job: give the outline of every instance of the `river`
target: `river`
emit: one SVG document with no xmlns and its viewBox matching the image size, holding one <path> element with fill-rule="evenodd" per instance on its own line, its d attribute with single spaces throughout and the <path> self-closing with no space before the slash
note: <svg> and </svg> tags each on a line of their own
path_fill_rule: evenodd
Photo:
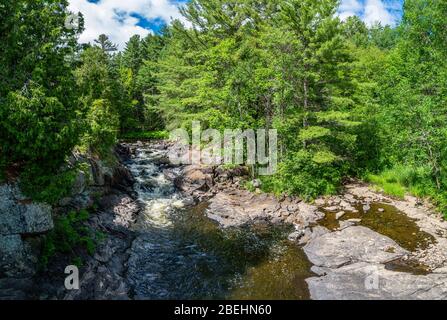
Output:
<svg viewBox="0 0 447 320">
<path fill-rule="evenodd" d="M 238 228 L 222 229 L 213 221 L 206 217 L 207 202 L 192 205 L 192 199 L 186 197 L 177 191 L 172 181 L 168 179 L 166 173 L 178 174 L 180 169 L 167 166 L 158 160 L 166 157 L 166 151 L 156 145 L 146 144 L 136 150 L 136 155 L 126 164 L 137 179 L 135 187 L 142 210 L 134 228 L 138 235 L 132 246 L 128 269 L 128 278 L 133 288 L 133 298 L 140 299 L 309 299 L 309 293 L 305 279 L 312 275 L 310 271 L 311 265 L 302 249 L 286 239 L 291 230 L 291 226 L 273 226 L 268 223 Z"/>
</svg>

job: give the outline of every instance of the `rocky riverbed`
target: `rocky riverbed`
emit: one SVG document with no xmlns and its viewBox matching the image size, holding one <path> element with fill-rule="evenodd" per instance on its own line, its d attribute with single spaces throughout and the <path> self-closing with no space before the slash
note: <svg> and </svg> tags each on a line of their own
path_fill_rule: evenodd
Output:
<svg viewBox="0 0 447 320">
<path fill-rule="evenodd" d="M 210 203 L 206 213 L 208 217 L 219 223 L 222 228 L 238 227 L 263 221 L 267 221 L 273 224 L 290 224 L 295 228 L 288 238 L 298 247 L 302 247 L 308 259 L 313 265 L 311 270 L 316 276 L 305 279 L 312 299 L 447 299 L 447 224 L 431 205 L 408 195 L 404 200 L 397 200 L 374 191 L 372 187 L 357 181 L 353 181 L 345 186 L 342 195 L 317 199 L 313 204 L 304 203 L 300 199 L 292 197 L 277 198 L 271 195 L 250 192 L 242 188 L 245 173 L 241 168 L 224 172 L 219 169 L 190 166 L 184 168 L 177 182 L 180 189 L 200 200 L 207 199 Z"/>
<path fill-rule="evenodd" d="M 67 262 L 63 258 L 44 274 L 27 273 L 25 277 L 12 272 L 4 255 L 0 267 L 10 272 L 9 278 L 0 280 L 0 293 L 4 298 L 73 299 L 350 299 L 447 299 L 447 223 L 429 204 L 412 197 L 401 200 L 388 197 L 357 181 L 348 182 L 341 195 L 317 199 L 314 203 L 306 203 L 295 197 L 279 197 L 246 190 L 242 187 L 250 180 L 248 171 L 242 167 L 230 169 L 201 166 L 173 166 L 167 157 L 170 146 L 167 142 L 138 143 L 122 143 L 119 148 L 123 163 L 109 175 L 99 166 L 95 178 L 95 189 L 102 184 L 109 186 L 101 198 L 97 212 L 88 222 L 89 226 L 105 235 L 94 256 L 88 258 L 81 272 L 81 290 L 68 292 L 63 287 L 63 268 Z M 20 239 L 24 250 L 32 244 L 24 234 L 37 235 L 52 228 L 48 207 L 20 201 L 20 192 L 11 187 L 2 187 L 1 195 L 11 197 L 0 209 L 6 212 L 12 208 L 20 213 L 21 220 L 34 222 L 23 225 L 10 219 L 8 226 L 0 226 L 0 236 Z M 66 202 L 73 206 L 89 201 L 89 193 L 82 188 L 78 188 L 77 196 Z M 17 225 L 28 226 L 26 230 L 18 229 Z"/>
</svg>

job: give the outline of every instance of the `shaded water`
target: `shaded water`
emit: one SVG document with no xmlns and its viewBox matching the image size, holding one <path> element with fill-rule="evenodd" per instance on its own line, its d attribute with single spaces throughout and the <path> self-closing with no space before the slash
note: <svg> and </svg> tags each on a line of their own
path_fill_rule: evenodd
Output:
<svg viewBox="0 0 447 320">
<path fill-rule="evenodd" d="M 288 234 L 293 230 L 288 226 L 274 226 L 267 223 L 239 228 L 222 229 L 214 222 L 206 217 L 206 202 L 190 208 L 191 199 L 184 198 L 175 188 L 173 182 L 168 180 L 165 173 L 179 171 L 161 163 L 167 152 L 150 144 L 138 148 L 136 156 L 127 164 L 137 180 L 136 188 L 143 210 L 135 227 L 139 235 L 133 244 L 129 261 L 127 276 L 134 288 L 133 296 L 137 299 L 309 299 L 309 293 L 305 279 L 311 276 L 310 265 L 302 249 L 286 240 Z"/>
<path fill-rule="evenodd" d="M 402 247 L 413 252 L 419 248 L 426 249 L 434 241 L 434 237 L 420 229 L 417 225 L 415 220 L 410 218 L 405 214 L 393 206 L 382 203 L 372 203 L 369 210 L 365 211 L 362 204 L 354 207 L 359 212 L 347 212 L 343 217 L 338 220 L 336 218 L 336 213 L 323 210 L 326 216 L 323 220 L 319 221 L 319 224 L 331 230 L 337 230 L 340 226 L 340 221 L 345 221 L 351 219 L 361 219 L 361 222 L 357 224 L 369 228 L 396 241 Z"/>
</svg>

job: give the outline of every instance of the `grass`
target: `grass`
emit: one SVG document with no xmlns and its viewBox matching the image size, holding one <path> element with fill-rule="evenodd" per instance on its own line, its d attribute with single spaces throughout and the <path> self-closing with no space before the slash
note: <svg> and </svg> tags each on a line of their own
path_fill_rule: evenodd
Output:
<svg viewBox="0 0 447 320">
<path fill-rule="evenodd" d="M 125 140 L 139 140 L 137 139 L 144 140 L 159 140 L 168 139 L 169 137 L 169 132 L 165 131 L 143 131 L 139 132 L 138 131 L 134 132 L 130 132 L 123 134 L 121 134 L 119 138 Z"/>
<path fill-rule="evenodd" d="M 387 179 L 380 175 L 369 175 L 368 177 L 368 181 L 378 186 L 377 190 L 378 189 L 382 189 L 384 193 L 399 198 L 404 198 L 406 192 L 406 188 L 399 183 L 395 182 L 390 182 L 386 180 Z"/>
<path fill-rule="evenodd" d="M 386 194 L 402 199 L 407 193 L 420 198 L 426 198 L 436 205 L 439 211 L 443 213 L 446 220 L 447 220 L 447 192 L 438 189 L 431 175 L 431 171 L 429 167 L 396 166 L 394 168 L 386 170 L 379 174 L 375 175 L 370 174 L 366 178 L 367 181 L 375 185 L 379 188 Z"/>
</svg>

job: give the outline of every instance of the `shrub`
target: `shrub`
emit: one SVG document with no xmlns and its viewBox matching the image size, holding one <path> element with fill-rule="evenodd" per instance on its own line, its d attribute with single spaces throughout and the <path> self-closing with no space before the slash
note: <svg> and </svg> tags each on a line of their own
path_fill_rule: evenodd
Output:
<svg viewBox="0 0 447 320">
<path fill-rule="evenodd" d="M 262 178 L 263 182 L 263 189 L 268 192 L 273 192 L 277 194 L 285 193 L 298 195 L 306 199 L 313 199 L 324 194 L 334 194 L 341 182 L 342 178 L 342 170 L 335 165 L 329 166 L 323 163 L 315 162 L 312 154 L 305 151 L 301 151 L 294 154 L 283 162 L 278 165 L 278 173 L 274 176 Z"/>
<path fill-rule="evenodd" d="M 33 166 L 24 171 L 21 175 L 21 181 L 20 186 L 24 194 L 39 202 L 44 202 L 52 205 L 57 203 L 61 199 L 70 195 L 76 176 L 76 170 L 72 169 L 54 174 L 45 171 L 35 166 Z"/>
<path fill-rule="evenodd" d="M 6 165 L 13 163 L 20 163 L 24 167 L 32 171 L 34 166 L 44 167 L 48 170 L 53 170 L 61 165 L 65 158 L 76 144 L 78 140 L 79 127 L 75 120 L 75 114 L 61 103 L 57 98 L 46 96 L 43 88 L 35 84 L 30 84 L 28 89 L 24 92 L 10 92 L 4 102 L 0 104 L 0 143 L 1 147 L 0 162 Z"/>
</svg>

